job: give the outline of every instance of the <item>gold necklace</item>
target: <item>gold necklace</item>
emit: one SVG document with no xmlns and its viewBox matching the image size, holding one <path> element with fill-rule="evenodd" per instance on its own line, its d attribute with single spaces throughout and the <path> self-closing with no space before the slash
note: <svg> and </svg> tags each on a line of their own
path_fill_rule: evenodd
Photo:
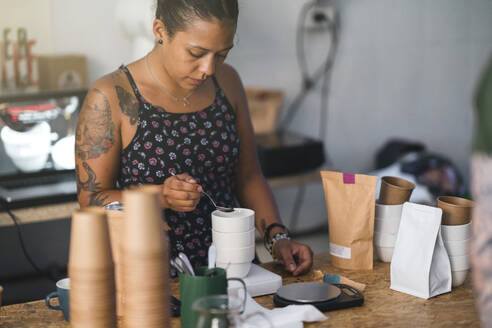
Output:
<svg viewBox="0 0 492 328">
<path fill-rule="evenodd" d="M 190 103 L 189 98 L 192 96 L 196 89 L 193 89 L 187 96 L 183 97 L 177 97 L 170 93 L 157 79 L 154 75 L 150 67 L 149 60 L 148 58 L 150 53 L 148 53 L 145 58 L 147 69 L 148 70 L 151 77 L 155 84 L 166 94 L 174 100 L 174 101 L 179 103 L 181 101 L 183 102 L 183 106 L 188 106 Z"/>
</svg>

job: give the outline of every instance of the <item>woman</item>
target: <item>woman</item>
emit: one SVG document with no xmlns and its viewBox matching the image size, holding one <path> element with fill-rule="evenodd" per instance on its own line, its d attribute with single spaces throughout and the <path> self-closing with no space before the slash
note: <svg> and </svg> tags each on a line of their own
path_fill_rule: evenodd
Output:
<svg viewBox="0 0 492 328">
<path fill-rule="evenodd" d="M 308 246 L 291 241 L 285 229 L 279 222 L 279 215 L 272 194 L 261 173 L 257 160 L 254 136 L 243 86 L 236 71 L 224 61 L 232 47 L 237 24 L 238 10 L 237 0 L 158 0 L 153 27 L 156 45 L 148 55 L 96 81 L 87 96 L 78 121 L 76 141 L 76 170 L 80 206 L 96 205 L 101 206 L 114 201 L 121 201 L 122 189 L 139 184 L 155 184 L 161 187 L 161 202 L 170 231 L 171 257 L 178 252 L 186 253 L 195 267 L 206 263 L 207 249 L 211 242 L 211 213 L 214 209 L 209 200 L 201 196 L 202 190 L 208 192 L 219 205 L 235 207 L 235 197 L 242 206 L 256 211 L 256 229 L 265 235 L 268 248 L 273 248 L 273 256 L 295 275 L 307 272 L 312 264 L 312 251 Z"/>
</svg>

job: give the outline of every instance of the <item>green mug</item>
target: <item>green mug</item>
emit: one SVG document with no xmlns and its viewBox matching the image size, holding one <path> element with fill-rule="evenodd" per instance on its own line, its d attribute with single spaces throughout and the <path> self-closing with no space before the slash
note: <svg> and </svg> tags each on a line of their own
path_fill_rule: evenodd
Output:
<svg viewBox="0 0 492 328">
<path fill-rule="evenodd" d="M 240 282 L 244 288 L 244 303 L 246 300 L 246 286 L 243 280 L 239 278 L 227 278 L 225 269 L 219 268 L 214 268 L 215 271 L 213 275 L 205 276 L 204 274 L 208 267 L 204 266 L 198 268 L 195 271 L 195 276 L 182 273 L 179 274 L 179 284 L 181 303 L 181 326 L 195 328 L 198 320 L 199 313 L 192 309 L 192 305 L 194 301 L 204 296 L 227 294 L 227 282 L 230 280 L 235 280 Z"/>
</svg>

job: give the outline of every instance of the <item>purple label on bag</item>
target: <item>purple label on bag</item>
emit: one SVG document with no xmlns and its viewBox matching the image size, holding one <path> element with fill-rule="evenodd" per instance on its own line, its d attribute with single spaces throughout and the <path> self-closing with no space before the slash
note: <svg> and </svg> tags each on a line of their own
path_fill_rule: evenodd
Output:
<svg viewBox="0 0 492 328">
<path fill-rule="evenodd" d="M 355 174 L 345 173 L 343 173 L 343 180 L 344 184 L 355 184 Z"/>
</svg>

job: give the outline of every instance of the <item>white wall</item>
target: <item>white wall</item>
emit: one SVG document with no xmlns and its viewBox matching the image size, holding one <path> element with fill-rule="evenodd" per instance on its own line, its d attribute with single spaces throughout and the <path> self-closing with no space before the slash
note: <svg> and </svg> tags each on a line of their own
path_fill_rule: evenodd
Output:
<svg viewBox="0 0 492 328">
<path fill-rule="evenodd" d="M 58 53 L 81 53 L 86 55 L 88 59 L 88 75 L 90 84 L 103 75 L 116 70 L 122 63 L 126 64 L 133 60 L 131 54 L 133 50 L 130 43 L 127 39 L 122 27 L 116 22 L 116 8 L 117 0 L 52 0 L 53 20 L 52 24 L 54 45 L 54 51 Z M 152 21 L 148 23 L 150 29 Z"/>
<path fill-rule="evenodd" d="M 492 50 L 492 1 L 486 0 L 399 1 L 385 0 L 344 0 L 338 2 L 342 22 L 341 41 L 334 72 L 329 107 L 327 150 L 337 166 L 348 171 L 364 171 L 372 168 L 374 151 L 390 137 L 397 136 L 423 141 L 433 151 L 441 152 L 455 160 L 461 169 L 466 172 L 473 121 L 471 95 L 478 74 L 487 56 Z M 295 24 L 301 3 L 297 1 L 275 0 L 250 0 L 243 2 L 237 46 L 230 58 L 240 72 L 245 84 L 279 87 L 289 91 L 287 96 L 292 98 L 299 83 L 299 75 L 295 60 Z M 317 134 L 318 94 L 314 93 L 291 125 L 306 134 Z"/>
<path fill-rule="evenodd" d="M 492 48 L 492 0 L 338 0 L 337 4 L 341 14 L 342 27 L 339 51 L 335 65 L 329 102 L 328 131 L 326 150 L 337 167 L 345 171 L 364 172 L 372 169 L 374 153 L 389 137 L 402 137 L 424 142 L 430 150 L 449 156 L 467 176 L 470 145 L 473 127 L 472 92 L 480 70 Z M 300 77 L 295 58 L 295 29 L 298 13 L 305 0 L 240 0 L 241 7 L 237 43 L 228 60 L 241 74 L 244 84 L 285 89 L 288 104 L 300 86 Z M 52 0 L 53 46 L 55 51 L 84 53 L 88 56 L 90 81 L 132 60 L 133 49 L 114 17 L 116 0 L 95 1 Z M 291 125 L 296 131 L 315 136 L 318 132 L 318 91 L 309 97 Z M 308 190 L 307 196 L 310 207 L 303 208 L 304 219 L 310 222 L 325 220 L 325 207 L 321 186 L 312 185 Z M 294 189 L 275 190 L 283 215 L 288 216 Z M 320 55 L 315 54 L 315 61 L 321 59 Z"/>
<path fill-rule="evenodd" d="M 44 54 L 53 52 L 53 42 L 50 21 L 52 20 L 51 3 L 52 0 L 0 0 L 0 33 L 0 42 L 3 42 L 3 31 L 6 27 L 11 29 L 9 36 L 10 42 L 17 42 L 17 28 L 26 28 L 28 39 L 37 41 L 32 50 L 37 54 Z M 10 48 L 8 53 L 12 54 L 12 49 Z"/>
</svg>

